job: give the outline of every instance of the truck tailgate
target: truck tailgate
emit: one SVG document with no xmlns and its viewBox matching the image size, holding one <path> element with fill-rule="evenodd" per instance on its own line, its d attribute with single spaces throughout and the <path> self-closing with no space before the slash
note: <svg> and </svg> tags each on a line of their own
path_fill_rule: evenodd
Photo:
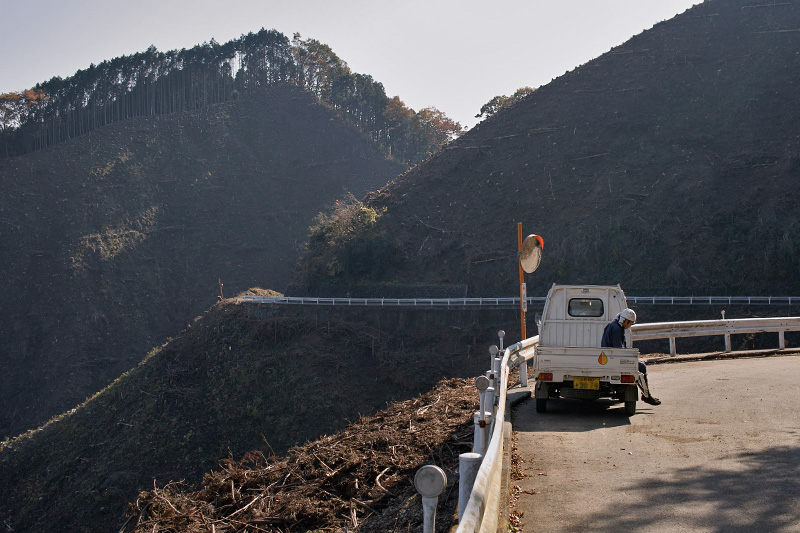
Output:
<svg viewBox="0 0 800 533">
<path fill-rule="evenodd" d="M 542 372 L 550 372 L 554 374 L 553 381 L 561 381 L 564 375 L 597 376 L 603 376 L 622 373 L 635 375 L 638 371 L 638 359 L 639 351 L 635 348 L 583 348 L 561 347 L 537 347 L 533 365 L 535 374 Z"/>
</svg>

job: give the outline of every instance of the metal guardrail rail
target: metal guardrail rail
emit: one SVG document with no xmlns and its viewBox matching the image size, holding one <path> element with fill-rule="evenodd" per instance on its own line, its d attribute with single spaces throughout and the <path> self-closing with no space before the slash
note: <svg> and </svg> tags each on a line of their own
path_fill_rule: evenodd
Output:
<svg viewBox="0 0 800 533">
<path fill-rule="evenodd" d="M 519 308 L 520 297 L 503 297 L 495 298 L 487 297 L 465 298 L 356 298 L 324 297 L 269 297 L 248 295 L 241 297 L 243 301 L 251 303 L 283 305 L 351 306 L 360 307 L 408 307 L 431 308 L 477 308 L 484 307 L 507 308 Z M 781 296 L 628 296 L 627 302 L 642 305 L 781 305 L 785 306 L 800 305 L 800 297 Z M 529 307 L 543 306 L 546 297 L 527 297 Z"/>
<path fill-rule="evenodd" d="M 293 305 L 339 306 L 368 307 L 407 307 L 430 308 L 476 308 L 480 307 L 519 308 L 519 297 L 486 298 L 369 298 L 279 297 L 242 296 L 242 299 L 246 302 L 265 304 Z M 529 298 L 529 303 L 536 303 L 543 304 L 546 298 Z"/>
<path fill-rule="evenodd" d="M 638 296 L 625 296 L 629 303 L 660 305 L 791 305 L 800 305 L 800 297 L 782 296 Z"/>
<path fill-rule="evenodd" d="M 502 356 L 498 386 L 498 396 L 490 429 L 490 442 L 480 466 L 463 517 L 459 517 L 458 533 L 470 533 L 474 532 L 495 533 L 498 525 L 501 496 L 503 446 L 504 435 L 503 426 L 505 419 L 506 400 L 510 368 L 527 360 L 523 354 L 533 355 L 533 347 L 539 342 L 537 336 L 519 342 L 505 349 Z"/>
<path fill-rule="evenodd" d="M 725 340 L 725 352 L 731 352 L 731 335 L 770 332 L 778 333 L 778 349 L 785 349 L 785 343 L 784 332 L 789 331 L 800 331 L 800 317 L 777 317 L 770 318 L 730 319 L 636 324 L 631 327 L 632 340 L 670 339 L 670 355 L 676 355 L 676 338 L 683 337 L 710 336 L 723 336 Z"/>
</svg>

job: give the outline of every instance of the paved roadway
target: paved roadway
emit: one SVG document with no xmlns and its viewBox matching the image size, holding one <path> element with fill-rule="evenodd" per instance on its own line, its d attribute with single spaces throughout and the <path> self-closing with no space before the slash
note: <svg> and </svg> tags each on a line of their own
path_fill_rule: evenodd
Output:
<svg viewBox="0 0 800 533">
<path fill-rule="evenodd" d="M 547 413 L 536 414 L 533 398 L 517 406 L 511 415 L 524 477 L 510 482 L 521 490 L 511 509 L 522 513 L 523 531 L 539 533 L 562 532 L 800 532 L 800 355 L 649 365 L 651 391 L 664 402 L 658 407 L 638 402 L 636 415 L 627 418 L 621 404 L 602 401 L 549 400 Z"/>
</svg>

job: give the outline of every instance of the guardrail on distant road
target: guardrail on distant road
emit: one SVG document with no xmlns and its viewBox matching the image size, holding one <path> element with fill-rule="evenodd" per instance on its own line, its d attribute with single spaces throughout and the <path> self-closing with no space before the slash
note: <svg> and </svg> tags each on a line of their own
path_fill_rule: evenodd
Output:
<svg viewBox="0 0 800 533">
<path fill-rule="evenodd" d="M 506 308 L 519 308 L 519 297 L 503 297 L 495 298 L 487 297 L 465 298 L 364 298 L 330 297 L 269 297 L 248 295 L 240 297 L 246 302 L 265 304 L 292 305 L 392 307 L 449 308 L 479 308 L 483 307 Z M 627 296 L 628 304 L 655 305 L 800 305 L 800 297 L 777 296 Z M 542 306 L 547 298 L 544 297 L 527 297 L 528 306 Z"/>
<path fill-rule="evenodd" d="M 289 305 L 345 306 L 362 307 L 410 307 L 433 308 L 471 308 L 484 307 L 519 308 L 519 297 L 509 297 L 493 298 L 489 297 L 467 298 L 350 298 L 324 297 L 277 297 L 241 296 L 245 302 L 268 304 Z M 528 298 L 529 303 L 535 302 L 540 304 L 544 304 L 545 298 Z"/>
</svg>

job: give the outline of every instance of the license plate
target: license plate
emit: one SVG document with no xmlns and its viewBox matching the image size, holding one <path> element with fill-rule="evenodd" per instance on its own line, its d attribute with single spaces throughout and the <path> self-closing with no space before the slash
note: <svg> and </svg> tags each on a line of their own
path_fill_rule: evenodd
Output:
<svg viewBox="0 0 800 533">
<path fill-rule="evenodd" d="M 573 389 L 600 390 L 600 385 L 599 378 L 595 377 L 573 377 Z"/>
</svg>

